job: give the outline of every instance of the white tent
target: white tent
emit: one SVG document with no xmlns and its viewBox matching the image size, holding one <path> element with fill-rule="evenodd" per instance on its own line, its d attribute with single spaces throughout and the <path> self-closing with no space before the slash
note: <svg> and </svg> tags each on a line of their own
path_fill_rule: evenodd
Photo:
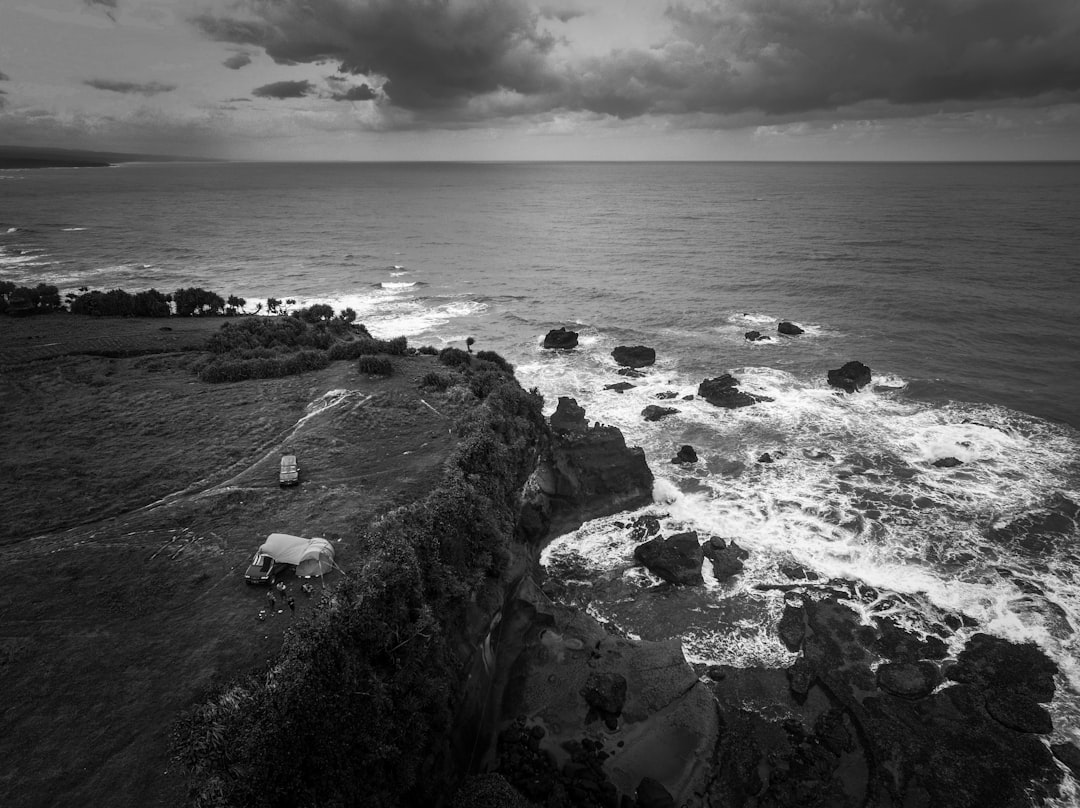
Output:
<svg viewBox="0 0 1080 808">
<path fill-rule="evenodd" d="M 296 575 L 303 577 L 321 576 L 334 567 L 334 549 L 332 544 L 323 538 L 308 539 L 281 533 L 272 533 L 258 550 L 276 561 L 296 566 Z"/>
</svg>

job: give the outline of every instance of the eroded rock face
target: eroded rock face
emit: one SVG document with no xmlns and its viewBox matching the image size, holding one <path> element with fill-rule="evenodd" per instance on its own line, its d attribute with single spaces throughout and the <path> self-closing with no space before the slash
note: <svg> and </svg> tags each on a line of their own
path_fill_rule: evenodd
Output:
<svg viewBox="0 0 1080 808">
<path fill-rule="evenodd" d="M 611 354 L 617 364 L 625 367 L 638 368 L 651 365 L 655 362 L 656 354 L 654 349 L 644 346 L 616 346 Z"/>
<path fill-rule="evenodd" d="M 544 349 L 554 349 L 569 350 L 577 347 L 579 334 L 564 327 L 549 331 L 544 340 L 543 345 Z"/>
<path fill-rule="evenodd" d="M 729 374 L 725 374 L 719 377 L 704 380 L 700 383 L 697 394 L 713 405 L 726 408 L 737 408 L 751 405 L 763 401 L 772 401 L 769 397 L 752 395 L 738 390 L 738 380 Z"/>
<path fill-rule="evenodd" d="M 827 378 L 829 385 L 842 389 L 849 393 L 854 393 L 871 382 L 871 368 L 857 361 L 849 361 L 840 368 L 828 371 Z"/>
<path fill-rule="evenodd" d="M 704 554 L 696 532 L 691 531 L 666 538 L 659 536 L 634 548 L 634 558 L 656 575 L 670 583 L 685 585 L 700 585 L 705 583 L 701 572 Z"/>
<path fill-rule="evenodd" d="M 574 529 L 587 520 L 647 505 L 652 501 L 653 477 L 641 448 L 627 446 L 622 434 L 616 427 L 597 424 L 590 426 L 583 410 L 573 398 L 561 397 L 555 413 L 551 417 L 552 444 L 544 454 L 527 488 L 525 501 L 535 515 L 546 511 L 551 536 Z"/>
</svg>

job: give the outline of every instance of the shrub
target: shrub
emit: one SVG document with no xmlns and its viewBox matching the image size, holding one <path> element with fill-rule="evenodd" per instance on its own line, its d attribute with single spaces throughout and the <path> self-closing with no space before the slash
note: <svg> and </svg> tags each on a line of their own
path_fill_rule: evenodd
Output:
<svg viewBox="0 0 1080 808">
<path fill-rule="evenodd" d="M 456 348 L 448 347 L 441 350 L 438 355 L 439 362 L 450 367 L 456 367 L 469 366 L 471 359 L 470 355 L 466 352 Z"/>
<path fill-rule="evenodd" d="M 236 358 L 226 357 L 217 359 L 204 366 L 198 375 L 201 380 L 212 383 L 223 382 L 232 382 L 250 379 L 277 378 L 327 367 L 330 361 L 325 352 L 308 350 L 269 357 Z"/>
<path fill-rule="evenodd" d="M 59 292 L 56 286 L 41 283 L 34 287 L 17 287 L 13 282 L 0 282 L 0 313 L 26 315 L 47 313 L 61 309 L 62 304 Z"/>
<path fill-rule="evenodd" d="M 421 388 L 426 388 L 433 389 L 440 392 L 444 392 L 455 383 L 454 377 L 450 375 L 432 371 L 425 374 L 422 378 L 420 384 Z"/>
<path fill-rule="evenodd" d="M 513 375 L 514 369 L 512 365 L 500 355 L 493 351 L 482 351 L 475 353 L 478 359 L 493 363 L 508 374 Z"/>
<path fill-rule="evenodd" d="M 438 354 L 439 351 L 433 346 L 427 345 L 421 347 L 417 349 L 417 353 L 424 355 L 430 355 L 434 356 Z"/>
<path fill-rule="evenodd" d="M 221 314 L 227 304 L 219 294 L 197 287 L 192 288 L 182 288 L 175 291 L 172 296 L 176 309 L 176 314 L 180 316 L 207 315 Z"/>
<path fill-rule="evenodd" d="M 385 358 L 372 356 L 361 356 L 358 363 L 358 368 L 361 373 L 372 375 L 391 376 L 393 368 L 390 360 Z"/>
</svg>

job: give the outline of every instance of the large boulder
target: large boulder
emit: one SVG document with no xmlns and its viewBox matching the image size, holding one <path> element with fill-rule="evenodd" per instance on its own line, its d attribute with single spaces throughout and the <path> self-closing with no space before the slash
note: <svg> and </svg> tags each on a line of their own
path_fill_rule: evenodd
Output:
<svg viewBox="0 0 1080 808">
<path fill-rule="evenodd" d="M 670 462 L 678 464 L 685 464 L 696 463 L 698 460 L 698 455 L 692 446 L 688 445 L 683 445 L 678 451 L 675 457 Z"/>
<path fill-rule="evenodd" d="M 737 408 L 751 405 L 763 401 L 772 401 L 768 397 L 752 395 L 738 390 L 738 380 L 729 374 L 726 373 L 719 377 L 704 380 L 699 384 L 698 395 L 715 406 L 727 408 Z"/>
<path fill-rule="evenodd" d="M 551 443 L 542 453 L 536 470 L 527 487 L 530 501 L 542 499 L 547 517 L 550 536 L 575 529 L 587 520 L 645 506 L 652 502 L 653 477 L 641 448 L 628 446 L 619 428 L 598 424 L 589 425 L 583 409 L 572 398 L 560 397 L 556 411 L 551 417 Z"/>
<path fill-rule="evenodd" d="M 634 551 L 634 558 L 653 573 L 667 582 L 683 585 L 700 585 L 704 583 L 701 571 L 704 555 L 696 533 L 691 531 L 666 538 L 659 536 L 636 547 Z"/>
<path fill-rule="evenodd" d="M 703 555 L 710 560 L 712 564 L 714 575 L 718 581 L 722 582 L 742 571 L 744 567 L 743 561 L 749 557 L 749 553 L 738 545 L 735 541 L 727 542 L 721 537 L 712 537 L 703 547 Z"/>
<path fill-rule="evenodd" d="M 677 408 L 664 407 L 657 405 L 648 405 L 642 411 L 642 415 L 646 421 L 657 421 L 667 416 L 680 412 Z"/>
<path fill-rule="evenodd" d="M 877 684 L 883 691 L 908 699 L 921 699 L 931 694 L 941 679 L 937 666 L 930 662 L 921 661 L 919 662 L 891 662 L 880 665 L 876 674 Z"/>
<path fill-rule="evenodd" d="M 799 335 L 804 333 L 804 329 L 789 321 L 783 321 L 779 323 L 777 330 L 781 334 L 793 336 Z"/>
<path fill-rule="evenodd" d="M 636 368 L 652 365 L 655 361 L 656 354 L 654 349 L 644 346 L 618 346 L 612 350 L 612 356 L 617 364 L 627 367 Z"/>
<path fill-rule="evenodd" d="M 579 334 L 564 327 L 560 327 L 559 329 L 551 330 L 545 337 L 543 344 L 544 349 L 558 349 L 565 350 L 572 349 L 577 347 Z"/>
<path fill-rule="evenodd" d="M 842 389 L 849 393 L 854 393 L 871 382 L 871 368 L 857 361 L 849 361 L 840 368 L 828 371 L 827 377 L 829 385 Z"/>
</svg>

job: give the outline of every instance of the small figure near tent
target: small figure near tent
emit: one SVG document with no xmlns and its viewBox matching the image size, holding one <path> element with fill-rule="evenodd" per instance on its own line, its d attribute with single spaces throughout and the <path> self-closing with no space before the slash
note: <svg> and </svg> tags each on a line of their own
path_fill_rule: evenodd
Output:
<svg viewBox="0 0 1080 808">
<path fill-rule="evenodd" d="M 291 613 L 295 614 L 295 602 L 294 598 L 290 596 L 287 600 L 287 604 L 289 608 Z"/>
<path fill-rule="evenodd" d="M 305 583 L 301 586 L 301 590 L 308 598 L 312 597 L 314 591 L 314 587 L 309 583 Z"/>
<path fill-rule="evenodd" d="M 276 584 L 276 588 L 279 594 L 283 597 L 286 595 L 287 588 L 285 583 L 282 581 Z"/>
</svg>

